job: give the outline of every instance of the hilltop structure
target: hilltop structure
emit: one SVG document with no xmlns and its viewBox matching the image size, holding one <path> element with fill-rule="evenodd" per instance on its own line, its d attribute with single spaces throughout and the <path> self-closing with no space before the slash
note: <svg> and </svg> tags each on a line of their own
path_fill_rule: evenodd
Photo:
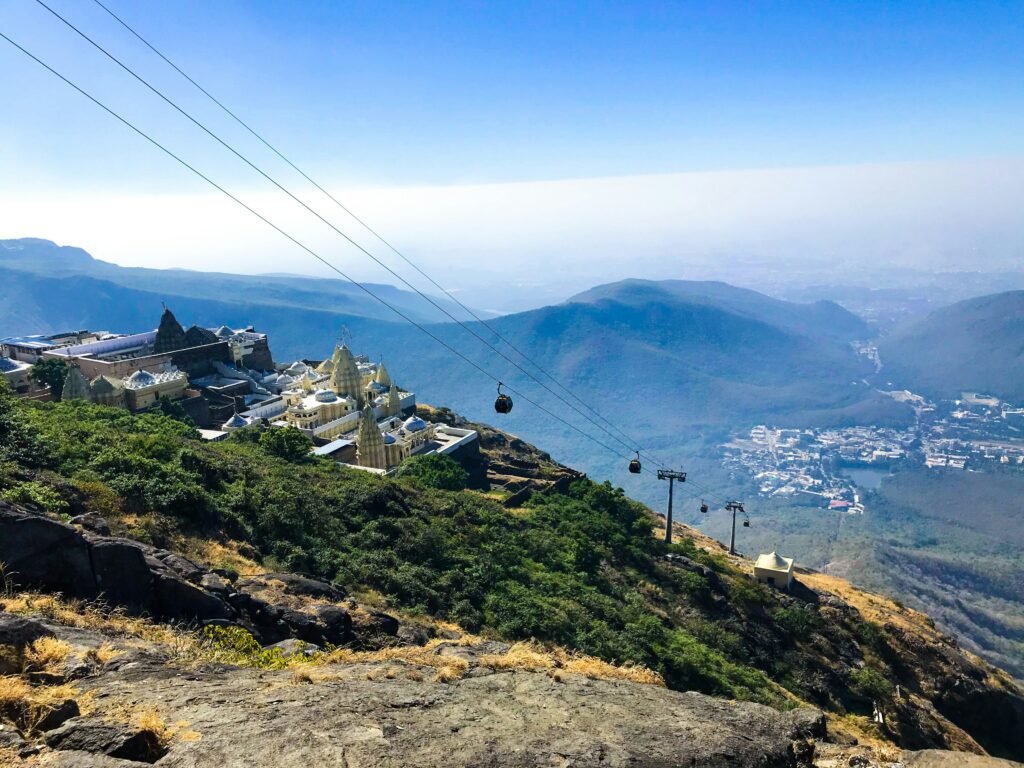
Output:
<svg viewBox="0 0 1024 768">
<path fill-rule="evenodd" d="M 789 590 L 793 580 L 794 559 L 781 556 L 773 551 L 769 553 L 760 554 L 755 562 L 753 569 L 754 578 L 759 582 Z"/>
<path fill-rule="evenodd" d="M 307 435 L 316 446 L 316 454 L 375 472 L 389 472 L 414 454 L 459 452 L 476 449 L 477 432 L 427 422 L 416 415 L 416 395 L 398 385 L 382 361 L 374 364 L 367 357 L 355 355 L 346 344 L 337 344 L 328 359 L 278 365 L 273 362 L 266 334 L 247 328 L 183 326 L 165 305 L 156 330 L 135 334 L 77 332 L 52 336 L 17 337 L 0 341 L 0 369 L 22 395 L 29 392 L 28 370 L 39 360 L 56 359 L 68 364 L 62 397 L 140 412 L 158 406 L 161 399 L 178 403 L 207 439 L 220 439 L 238 429 L 294 427 Z"/>
</svg>

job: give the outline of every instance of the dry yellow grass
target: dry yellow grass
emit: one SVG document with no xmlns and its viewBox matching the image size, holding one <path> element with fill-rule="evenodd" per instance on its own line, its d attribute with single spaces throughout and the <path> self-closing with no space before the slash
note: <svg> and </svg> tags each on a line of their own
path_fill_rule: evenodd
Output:
<svg viewBox="0 0 1024 768">
<path fill-rule="evenodd" d="M 87 650 L 84 657 L 86 661 L 102 665 L 107 663 L 119 655 L 119 651 L 106 642 L 103 642 L 100 646 L 93 648 Z"/>
<path fill-rule="evenodd" d="M 456 679 L 469 669 L 469 662 L 462 658 L 443 655 L 436 652 L 436 648 L 446 641 L 435 639 L 423 646 L 397 646 L 374 651 L 355 651 L 348 649 L 339 649 L 315 659 L 315 663 L 326 664 L 343 664 L 400 662 L 413 665 L 430 667 L 445 671 L 445 676 L 456 675 L 451 679 Z"/>
<path fill-rule="evenodd" d="M 37 764 L 33 759 L 31 762 L 22 760 L 14 749 L 6 747 L 0 747 L 0 768 L 11 768 L 14 766 L 32 765 Z"/>
<path fill-rule="evenodd" d="M 170 742 L 174 733 L 166 724 L 162 716 L 154 709 L 148 708 L 140 711 L 137 716 L 137 723 L 140 729 L 149 733 L 163 746 L 167 746 Z"/>
<path fill-rule="evenodd" d="M 69 699 L 75 699 L 82 714 L 87 714 L 93 709 L 93 697 L 91 693 L 81 696 L 76 688 L 69 684 L 50 686 L 32 686 L 21 676 L 0 676 L 0 714 L 18 725 L 20 729 L 29 734 L 33 733 L 51 708 Z"/>
<path fill-rule="evenodd" d="M 127 616 L 120 610 L 108 611 L 97 605 L 77 600 L 65 600 L 49 595 L 24 592 L 0 598 L 0 606 L 11 613 L 38 616 L 64 626 L 97 630 L 159 642 L 169 639 L 176 632 L 168 627 L 153 624 L 145 619 Z"/>
<path fill-rule="evenodd" d="M 25 680 L 17 676 L 0 676 L 0 710 L 6 710 L 14 706 L 19 706 L 31 699 L 32 695 L 32 689 Z"/>
<path fill-rule="evenodd" d="M 664 686 L 664 680 L 658 673 L 641 666 L 617 666 L 591 656 L 570 653 L 561 648 L 547 649 L 535 642 L 522 642 L 514 644 L 505 654 L 489 654 L 480 657 L 480 664 L 494 669 L 507 670 L 551 670 L 556 669 L 598 680 L 623 680 L 642 684 Z"/>
<path fill-rule="evenodd" d="M 51 637 L 39 637 L 25 649 L 24 656 L 26 670 L 56 673 L 61 671 L 71 652 L 71 646 L 67 642 Z"/>
<path fill-rule="evenodd" d="M 145 706 L 123 699 L 112 699 L 105 702 L 102 710 L 99 714 L 109 723 L 129 723 L 150 734 L 157 743 L 164 747 L 169 746 L 172 741 L 196 741 L 201 739 L 201 735 L 190 729 L 188 721 L 183 720 L 169 725 L 159 710 L 151 706 Z"/>
<path fill-rule="evenodd" d="M 488 654 L 480 657 L 480 664 L 494 669 L 509 670 L 542 670 L 561 666 L 552 654 L 545 650 L 538 644 L 530 642 L 520 642 L 511 646 L 505 654 Z"/>
<path fill-rule="evenodd" d="M 230 541 L 226 544 L 202 538 L 189 537 L 183 541 L 181 549 L 189 556 L 211 567 L 227 568 L 232 569 L 242 576 L 251 576 L 259 574 L 267 570 L 258 563 L 239 552 L 237 543 Z"/>
</svg>

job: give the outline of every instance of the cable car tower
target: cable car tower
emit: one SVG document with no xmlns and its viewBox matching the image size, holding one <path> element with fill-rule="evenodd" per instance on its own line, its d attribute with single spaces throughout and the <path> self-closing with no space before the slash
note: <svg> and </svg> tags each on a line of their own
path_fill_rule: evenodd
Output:
<svg viewBox="0 0 1024 768">
<path fill-rule="evenodd" d="M 736 501 L 731 501 L 725 504 L 725 509 L 732 512 L 732 529 L 729 553 L 733 555 L 737 554 L 735 549 L 736 519 L 737 512 L 743 513 L 744 517 L 742 525 L 745 527 L 750 527 L 750 522 L 749 517 L 745 511 L 743 503 Z"/>
<path fill-rule="evenodd" d="M 677 480 L 684 483 L 686 479 L 686 472 L 664 469 L 659 469 L 657 472 L 658 479 L 669 481 L 669 490 L 665 532 L 665 544 L 672 544 L 673 504 L 673 483 Z"/>
</svg>

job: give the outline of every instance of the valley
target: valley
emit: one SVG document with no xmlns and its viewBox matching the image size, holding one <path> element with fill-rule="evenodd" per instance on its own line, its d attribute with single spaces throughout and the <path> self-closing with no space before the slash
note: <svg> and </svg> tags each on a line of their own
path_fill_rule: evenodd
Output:
<svg viewBox="0 0 1024 768">
<path fill-rule="evenodd" d="M 838 573 L 927 611 L 968 646 L 1018 675 L 1024 667 L 1016 635 L 1020 608 L 1012 592 L 997 596 L 1003 577 L 1017 578 L 1012 554 L 967 534 L 957 515 L 983 504 L 998 507 L 1009 525 L 1020 525 L 1019 478 L 1012 477 L 1019 419 L 1010 391 L 984 389 L 985 379 L 955 380 L 1010 402 L 971 401 L 956 390 L 947 395 L 914 394 L 913 382 L 899 377 L 884 336 L 876 358 L 863 352 L 874 331 L 862 320 L 832 302 L 791 303 L 720 283 L 631 281 L 592 289 L 559 305 L 492 319 L 472 326 L 513 359 L 521 359 L 494 332 L 524 352 L 584 400 L 628 434 L 641 437 L 641 452 L 689 470 L 691 485 L 678 488 L 675 517 L 728 541 L 730 520 L 721 508 L 721 499 L 743 499 L 753 524 L 738 540 L 742 552 L 783 550 L 804 564 Z M 421 402 L 443 403 L 475 420 L 491 418 L 494 382 L 459 363 L 413 328 L 388 321 L 375 307 L 338 303 L 331 281 L 307 281 L 219 276 L 205 286 L 199 273 L 176 275 L 164 285 L 153 274 L 142 275 L 31 241 L 14 251 L 9 240 L 0 267 L 9 271 L 0 289 L 8 292 L 6 328 L 22 331 L 76 327 L 146 328 L 152 324 L 152 306 L 167 300 L 183 316 L 199 323 L 253 323 L 271 335 L 277 359 L 290 360 L 333 345 L 342 331 L 375 357 L 383 355 L 415 386 Z M 625 471 L 631 448 L 585 423 L 581 429 L 620 452 L 619 456 L 522 400 L 502 422 L 503 428 L 543 446 L 560 461 L 621 487 L 631 496 L 663 511 L 666 485 Z M 983 502 L 955 493 L 924 494 L 942 511 L 943 523 L 929 521 L 932 510 L 893 496 L 902 483 L 919 476 L 938 488 L 974 487 L 976 471 L 999 479 Z M 578 415 L 529 378 L 514 370 L 505 382 L 577 425 Z M 749 432 L 754 425 L 795 430 L 788 453 L 774 455 Z M 451 324 L 432 324 L 430 330 L 457 347 L 476 348 L 473 337 Z M 850 477 L 849 465 L 882 466 L 887 477 L 874 489 Z M 508 370 L 508 361 L 482 346 L 474 355 L 489 369 Z M 954 595 L 968 579 L 984 614 Z M 712 496 L 708 516 L 697 508 L 704 496 Z M 729 444 L 732 457 L 722 464 L 721 446 Z M 843 511 L 822 509 L 835 500 Z M 981 353 L 984 336 L 972 343 Z"/>
</svg>

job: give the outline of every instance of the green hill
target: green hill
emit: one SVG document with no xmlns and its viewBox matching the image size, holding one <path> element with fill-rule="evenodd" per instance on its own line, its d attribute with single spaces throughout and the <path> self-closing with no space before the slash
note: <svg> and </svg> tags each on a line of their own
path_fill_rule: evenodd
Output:
<svg viewBox="0 0 1024 768">
<path fill-rule="evenodd" d="M 954 398 L 964 391 L 986 392 L 1016 402 L 1024 401 L 1024 291 L 1012 291 L 962 301 L 934 311 L 924 318 L 894 332 L 879 343 L 883 365 L 882 376 L 898 386 L 910 388 L 936 397 Z"/>
<path fill-rule="evenodd" d="M 763 702 L 785 710 L 799 697 L 864 727 L 875 703 L 891 713 L 885 736 L 907 746 L 948 746 L 1024 756 L 1024 700 L 1005 676 L 956 650 L 919 616 L 840 584 L 836 593 L 810 573 L 789 595 L 757 584 L 748 577 L 750 562 L 726 557 L 719 546 L 684 528 L 671 548 L 652 535 L 655 516 L 615 488 L 580 477 L 551 485 L 540 483 L 524 506 L 508 509 L 486 482 L 486 462 L 514 460 L 540 477 L 573 476 L 530 447 L 483 427 L 483 463 L 462 469 L 447 457 L 389 479 L 347 468 L 294 449 L 298 432 L 243 430 L 222 443 L 205 443 L 186 425 L 157 414 L 139 415 L 82 403 L 29 403 L 0 392 L 0 498 L 56 516 L 101 515 L 117 534 L 185 553 L 215 567 L 226 553 L 241 552 L 262 571 L 301 571 L 355 595 L 376 594 L 394 609 L 452 622 L 491 638 L 548 642 L 619 664 L 640 663 L 659 673 L 670 688 Z"/>
</svg>

